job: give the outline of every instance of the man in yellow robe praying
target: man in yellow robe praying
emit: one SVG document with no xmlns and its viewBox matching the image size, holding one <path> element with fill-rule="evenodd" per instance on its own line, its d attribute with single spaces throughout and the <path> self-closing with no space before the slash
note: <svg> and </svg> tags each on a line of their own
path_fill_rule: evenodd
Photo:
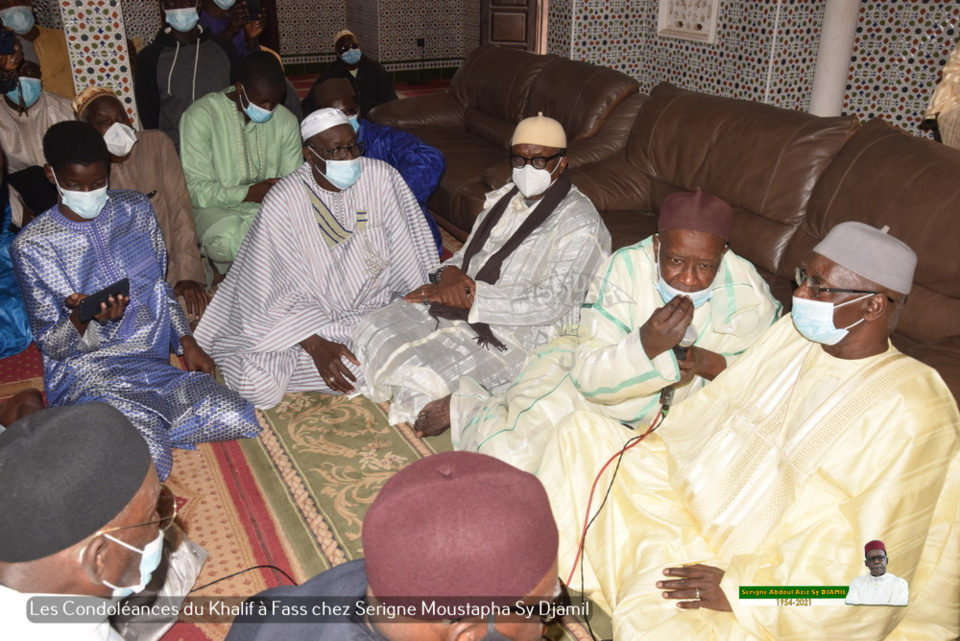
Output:
<svg viewBox="0 0 960 641">
<path fill-rule="evenodd" d="M 783 318 L 708 386 L 672 410 L 661 426 L 599 475 L 580 565 L 576 560 L 593 483 L 604 464 L 640 433 L 598 414 L 579 411 L 562 423 L 546 451 L 538 474 L 549 493 L 560 530 L 559 568 L 574 589 L 583 589 L 612 616 L 616 639 L 955 639 L 960 631 L 960 530 L 957 526 L 960 501 L 960 414 L 951 393 L 935 370 L 898 352 L 889 342 L 910 287 L 918 258 L 904 243 L 864 223 L 846 222 L 831 230 L 800 269 L 791 314 Z M 882 539 L 895 550 L 912 598 L 906 607 L 852 608 L 814 605 L 801 607 L 750 606 L 737 598 L 741 586 L 844 586 L 859 570 L 862 540 Z"/>
</svg>

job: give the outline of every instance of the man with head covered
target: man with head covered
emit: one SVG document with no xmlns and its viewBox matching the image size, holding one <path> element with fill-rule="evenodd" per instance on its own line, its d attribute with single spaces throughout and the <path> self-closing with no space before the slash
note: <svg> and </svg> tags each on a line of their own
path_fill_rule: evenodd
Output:
<svg viewBox="0 0 960 641">
<path fill-rule="evenodd" d="M 413 290 L 403 300 L 370 315 L 357 329 L 354 338 L 366 383 L 362 392 L 376 402 L 392 400 L 389 419 L 393 424 L 409 420 L 421 434 L 433 434 L 438 412 L 420 412 L 428 402 L 453 394 L 466 376 L 488 391 L 497 393 L 512 382 L 530 351 L 576 326 L 589 282 L 609 252 L 610 236 L 594 205 L 570 181 L 567 175 L 566 135 L 560 122 L 540 115 L 522 120 L 515 129 L 509 161 L 513 168 L 513 182 L 487 194 L 486 204 L 463 247 L 431 276 L 433 282 Z"/>
<path fill-rule="evenodd" d="M 364 518 L 362 540 L 365 558 L 349 562 L 320 574 L 303 585 L 269 590 L 261 596 L 278 599 L 298 597 L 350 603 L 350 613 L 326 623 L 309 624 L 236 621 L 228 637 L 229 641 L 307 640 L 472 641 L 486 640 L 539 641 L 544 628 L 538 615 L 542 607 L 562 593 L 556 570 L 557 530 L 544 488 L 535 477 L 488 456 L 462 452 L 449 452 L 425 458 L 406 467 L 386 482 Z M 451 616 L 447 613 L 480 605 L 509 609 L 519 603 L 534 607 L 532 617 L 494 613 L 489 616 Z M 381 616 L 390 605 L 414 616 Z M 436 603 L 435 611 L 423 606 Z"/>
<path fill-rule="evenodd" d="M 176 508 L 172 494 L 161 486 L 145 441 L 122 413 L 103 403 L 86 404 L 42 410 L 16 422 L 0 435 L 0 595 L 5 638 L 20 639 L 120 640 L 105 618 L 95 623 L 31 623 L 27 618 L 29 598 L 42 595 L 85 595 L 104 599 L 121 598 L 144 589 L 162 558 L 163 531 L 172 524 Z"/>
<path fill-rule="evenodd" d="M 454 396 L 427 406 L 447 405 L 455 448 L 488 453 L 533 473 L 556 424 L 576 410 L 588 410 L 633 425 L 648 425 L 659 409 L 662 389 L 672 387 L 674 405 L 698 391 L 729 365 L 776 320 L 780 307 L 753 266 L 726 248 L 732 232 L 732 211 L 727 202 L 699 191 L 677 193 L 665 198 L 658 216 L 658 233 L 638 244 L 615 252 L 599 271 L 581 314 L 579 334 L 571 331 L 533 352 L 516 380 L 502 395 L 490 396 L 480 387 L 464 380 Z M 684 345 L 685 355 L 674 347 Z"/>
<path fill-rule="evenodd" d="M 917 257 L 908 246 L 879 229 L 856 221 L 835 226 L 799 268 L 792 314 L 780 320 L 709 385 L 672 411 L 657 432 L 624 453 L 617 473 L 600 474 L 594 507 L 609 486 L 610 499 L 587 532 L 582 556 L 585 591 L 612 614 L 616 638 L 737 639 L 791 638 L 954 639 L 960 631 L 955 588 L 960 577 L 960 533 L 955 524 L 960 493 L 960 414 L 948 388 L 933 369 L 898 352 L 889 341 L 911 287 Z M 591 485 L 604 463 L 637 434 L 608 418 L 578 411 L 565 422 L 547 448 L 539 472 L 560 518 L 560 573 L 582 572 L 575 562 Z M 913 598 L 907 608 L 750 608 L 738 599 L 740 586 L 844 586 L 857 571 L 862 541 L 879 532 L 896 550 Z"/>
<path fill-rule="evenodd" d="M 397 171 L 382 161 L 365 158 L 347 118 L 338 109 L 321 109 L 309 115 L 301 125 L 303 166 L 272 187 L 237 256 L 237 260 L 197 328 L 196 337 L 219 365 L 228 384 L 260 408 L 274 407 L 286 392 L 316 390 L 326 393 L 352 392 L 359 373 L 350 335 L 363 317 L 423 283 L 438 263 L 429 230 L 415 198 Z"/>
<path fill-rule="evenodd" d="M 909 586 L 905 580 L 887 571 L 887 565 L 889 561 L 884 543 L 878 540 L 873 540 L 864 545 L 865 565 L 869 570 L 868 574 L 855 577 L 851 583 L 845 599 L 846 605 L 864 605 L 879 606 L 883 605 L 900 606 L 908 605 L 909 599 Z"/>
</svg>

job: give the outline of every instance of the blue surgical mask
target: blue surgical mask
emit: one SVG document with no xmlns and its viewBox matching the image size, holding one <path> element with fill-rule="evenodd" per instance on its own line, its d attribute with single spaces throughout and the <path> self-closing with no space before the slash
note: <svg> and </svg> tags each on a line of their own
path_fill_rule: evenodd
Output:
<svg viewBox="0 0 960 641">
<path fill-rule="evenodd" d="M 834 324 L 834 310 L 848 304 L 854 303 L 869 297 L 875 294 L 866 294 L 859 297 L 837 305 L 824 301 L 819 301 L 793 296 L 793 302 L 791 314 L 794 325 L 798 332 L 810 341 L 828 345 L 834 345 L 844 339 L 849 332 L 849 329 L 863 322 L 863 318 L 844 328 L 836 328 Z"/>
<path fill-rule="evenodd" d="M 360 61 L 362 54 L 361 50 L 358 48 L 353 48 L 341 54 L 341 58 L 346 64 L 353 65 L 357 64 Z"/>
<path fill-rule="evenodd" d="M 713 291 L 712 287 L 692 292 L 688 292 L 682 291 L 671 286 L 667 283 L 660 272 L 658 263 L 658 279 L 656 287 L 664 303 L 667 303 L 678 295 L 686 296 L 690 298 L 695 308 L 699 308 L 710 300 L 713 295 Z"/>
<path fill-rule="evenodd" d="M 355 133 L 359 132 L 359 115 L 354 115 L 349 117 L 348 118 L 349 122 Z"/>
<path fill-rule="evenodd" d="M 19 35 L 23 35 L 31 31 L 34 26 L 35 21 L 31 7 L 23 6 L 15 6 L 0 11 L 0 19 L 5 27 L 12 30 Z"/>
<path fill-rule="evenodd" d="M 265 123 L 271 119 L 275 110 L 266 110 L 251 102 L 247 96 L 245 89 L 241 84 L 241 89 L 243 96 L 247 103 L 247 107 L 244 107 L 244 111 L 251 120 L 256 123 Z"/>
<path fill-rule="evenodd" d="M 114 542 L 140 554 L 141 558 L 139 567 L 140 579 L 137 585 L 124 587 L 116 586 L 104 580 L 103 584 L 113 589 L 113 597 L 121 599 L 142 591 L 150 582 L 153 573 L 157 568 L 162 560 L 163 544 L 164 539 L 163 532 L 158 532 L 158 536 L 141 550 L 107 534 L 102 535 Z"/>
<path fill-rule="evenodd" d="M 61 197 L 62 204 L 84 219 L 90 220 L 97 217 L 101 212 L 105 205 L 108 199 L 107 190 L 107 186 L 91 191 L 79 191 L 65 190 L 61 188 L 54 172 L 54 177 L 57 189 Z"/>
<path fill-rule="evenodd" d="M 214 3 L 219 7 L 224 10 L 228 10 L 232 8 L 235 3 L 235 0 L 214 0 Z"/>
<path fill-rule="evenodd" d="M 166 22 L 175 29 L 183 33 L 188 33 L 196 26 L 199 21 L 199 15 L 195 6 L 194 8 L 166 9 L 164 10 Z"/>
<path fill-rule="evenodd" d="M 24 77 L 18 79 L 18 86 L 5 95 L 15 104 L 19 105 L 22 96 L 24 106 L 28 108 L 32 107 L 39 99 L 42 94 L 42 84 L 40 79 Z"/>
<path fill-rule="evenodd" d="M 358 181 L 362 171 L 361 160 L 359 157 L 351 160 L 325 160 L 327 173 L 322 173 L 317 167 L 317 171 L 332 184 L 338 188 L 344 190 L 350 187 Z M 314 155 L 320 158 L 316 151 L 308 147 Z"/>
</svg>

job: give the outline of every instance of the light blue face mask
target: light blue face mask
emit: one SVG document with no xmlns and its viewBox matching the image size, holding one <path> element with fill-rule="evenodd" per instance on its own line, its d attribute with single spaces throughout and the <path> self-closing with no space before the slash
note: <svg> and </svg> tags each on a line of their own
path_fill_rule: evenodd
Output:
<svg viewBox="0 0 960 641">
<path fill-rule="evenodd" d="M 660 272 L 658 262 L 658 279 L 656 287 L 664 303 L 667 303 L 678 295 L 686 296 L 690 298 L 695 308 L 699 308 L 710 300 L 713 295 L 712 287 L 692 292 L 688 292 L 682 291 L 671 286 L 665 281 Z"/>
<path fill-rule="evenodd" d="M 214 3 L 219 7 L 224 10 L 228 10 L 232 8 L 235 3 L 235 0 L 214 0 Z"/>
<path fill-rule="evenodd" d="M 15 6 L 0 11 L 0 19 L 5 27 L 10 29 L 20 35 L 24 35 L 33 29 L 35 21 L 31 7 L 21 6 Z"/>
<path fill-rule="evenodd" d="M 90 220 L 97 217 L 101 212 L 109 198 L 107 192 L 107 186 L 91 191 L 75 191 L 62 189 L 54 173 L 55 184 L 60 195 L 62 204 L 84 219 Z"/>
<path fill-rule="evenodd" d="M 354 115 L 349 117 L 348 118 L 349 122 L 355 133 L 359 132 L 359 115 Z"/>
<path fill-rule="evenodd" d="M 103 536 L 141 555 L 139 568 L 140 578 L 139 583 L 133 586 L 122 587 L 116 586 L 104 580 L 103 584 L 113 589 L 113 597 L 119 599 L 125 598 L 135 593 L 141 592 L 150 582 L 153 573 L 157 568 L 162 560 L 163 544 L 164 539 L 163 532 L 158 532 L 157 538 L 152 541 L 141 550 L 107 534 Z"/>
<path fill-rule="evenodd" d="M 29 108 L 33 106 L 39 99 L 42 94 L 42 84 L 40 79 L 25 77 L 21 77 L 18 81 L 18 86 L 5 95 L 15 104 L 20 105 L 21 96 L 22 98 L 24 107 Z"/>
<path fill-rule="evenodd" d="M 866 294 L 859 297 L 837 305 L 824 301 L 819 301 L 793 296 L 793 302 L 791 314 L 794 325 L 798 332 L 810 341 L 828 345 L 835 345 L 847 336 L 849 329 L 863 322 L 863 318 L 844 328 L 836 328 L 834 324 L 834 310 L 843 306 L 863 300 L 875 294 Z"/>
<path fill-rule="evenodd" d="M 350 160 L 325 160 L 327 172 L 323 173 L 317 167 L 317 171 L 332 184 L 343 191 L 357 182 L 361 174 L 362 169 L 360 157 Z M 308 147 L 314 155 L 322 159 L 313 148 Z"/>
<path fill-rule="evenodd" d="M 199 21 L 199 15 L 195 6 L 194 8 L 166 9 L 164 10 L 166 22 L 175 29 L 183 33 L 188 33 L 196 26 Z"/>
<path fill-rule="evenodd" d="M 270 120 L 274 114 L 274 110 L 266 110 L 251 102 L 247 96 L 245 89 L 241 84 L 241 89 L 243 96 L 247 103 L 247 106 L 243 108 L 247 116 L 255 123 L 264 123 Z"/>
<path fill-rule="evenodd" d="M 356 65 L 360 61 L 362 54 L 361 50 L 358 48 L 353 48 L 341 54 L 341 58 L 346 64 L 351 65 Z"/>
</svg>

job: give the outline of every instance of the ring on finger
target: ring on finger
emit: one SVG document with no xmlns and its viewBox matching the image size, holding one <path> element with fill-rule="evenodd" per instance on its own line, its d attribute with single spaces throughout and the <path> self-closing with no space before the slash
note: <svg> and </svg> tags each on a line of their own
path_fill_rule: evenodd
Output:
<svg viewBox="0 0 960 641">
<path fill-rule="evenodd" d="M 701 599 L 700 593 L 700 589 L 698 586 L 696 589 L 696 599 L 699 600 Z"/>
</svg>

